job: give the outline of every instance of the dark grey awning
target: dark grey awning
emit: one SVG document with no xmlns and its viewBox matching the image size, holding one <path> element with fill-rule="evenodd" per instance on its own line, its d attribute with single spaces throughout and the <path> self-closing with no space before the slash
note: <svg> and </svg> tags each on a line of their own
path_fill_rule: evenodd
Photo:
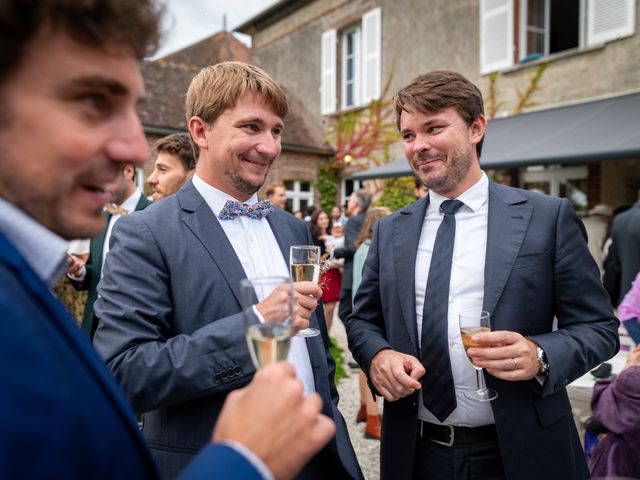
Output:
<svg viewBox="0 0 640 480">
<path fill-rule="evenodd" d="M 533 165 L 585 163 L 604 160 L 640 157 L 640 92 L 606 99 L 526 113 L 509 117 L 490 120 L 488 125 L 480 163 L 483 168 L 508 168 Z M 406 159 L 402 157 L 394 162 L 354 174 L 351 178 L 358 179 L 397 177 L 412 174 Z"/>
</svg>

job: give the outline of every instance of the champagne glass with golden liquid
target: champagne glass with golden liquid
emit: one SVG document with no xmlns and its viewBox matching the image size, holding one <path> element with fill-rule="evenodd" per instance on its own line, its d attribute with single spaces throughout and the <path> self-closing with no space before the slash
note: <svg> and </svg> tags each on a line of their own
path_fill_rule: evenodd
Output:
<svg viewBox="0 0 640 480">
<path fill-rule="evenodd" d="M 320 276 L 320 247 L 307 245 L 298 245 L 290 247 L 290 264 L 291 276 L 294 282 L 304 281 L 308 281 L 318 284 Z M 298 331 L 297 336 L 308 337 L 313 337 L 319 335 L 320 331 L 314 328 L 309 327 Z"/>
<path fill-rule="evenodd" d="M 489 312 L 472 310 L 459 313 L 459 322 L 462 341 L 465 349 L 465 354 L 471 348 L 485 348 L 473 342 L 470 338 L 476 334 L 491 331 Z M 468 358 L 476 372 L 476 390 L 469 390 L 464 393 L 465 397 L 478 401 L 484 402 L 494 400 L 499 395 L 494 390 L 488 389 L 484 383 L 482 368 L 475 366 L 469 356 Z"/>
<path fill-rule="evenodd" d="M 294 312 L 294 293 L 293 284 L 290 278 L 285 276 L 274 276 L 243 279 L 240 286 L 240 297 L 243 313 L 246 340 L 251 357 L 256 369 L 275 362 L 287 359 L 289 349 L 292 330 L 291 324 Z M 276 309 L 271 310 L 269 320 L 259 318 L 255 313 L 254 306 L 260 301 L 273 294 L 281 300 Z"/>
</svg>

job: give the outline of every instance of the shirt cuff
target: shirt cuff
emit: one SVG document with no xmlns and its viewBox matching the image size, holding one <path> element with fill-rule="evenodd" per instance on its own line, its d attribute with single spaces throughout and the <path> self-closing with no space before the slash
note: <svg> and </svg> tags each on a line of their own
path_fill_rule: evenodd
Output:
<svg viewBox="0 0 640 480">
<path fill-rule="evenodd" d="M 68 273 L 67 274 L 67 275 L 70 279 L 75 281 L 80 282 L 84 281 L 84 280 L 86 276 L 86 269 L 83 265 L 81 272 L 81 274 L 77 276 L 72 275 Z"/>
<path fill-rule="evenodd" d="M 254 306 L 253 304 L 252 309 L 254 313 L 257 317 L 260 323 L 265 323 L 266 321 L 257 308 L 255 304 Z"/>
<path fill-rule="evenodd" d="M 234 441 L 226 441 L 221 443 L 233 449 L 245 458 L 248 462 L 252 464 L 259 473 L 264 480 L 275 480 L 275 479 L 272 473 L 265 463 L 254 453 L 248 448 L 242 444 Z"/>
</svg>

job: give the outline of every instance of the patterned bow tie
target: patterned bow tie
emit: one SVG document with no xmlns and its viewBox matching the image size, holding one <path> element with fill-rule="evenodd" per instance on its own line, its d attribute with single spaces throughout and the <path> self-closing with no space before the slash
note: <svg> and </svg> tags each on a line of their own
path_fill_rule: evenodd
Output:
<svg viewBox="0 0 640 480">
<path fill-rule="evenodd" d="M 105 209 L 112 215 L 127 215 L 129 212 L 125 209 L 119 206 L 112 202 L 105 205 Z"/>
<path fill-rule="evenodd" d="M 261 219 L 268 215 L 271 210 L 271 202 L 268 200 L 262 200 L 251 206 L 235 201 L 227 201 L 218 216 L 218 219 L 223 220 L 230 220 L 243 215 L 253 219 Z"/>
</svg>

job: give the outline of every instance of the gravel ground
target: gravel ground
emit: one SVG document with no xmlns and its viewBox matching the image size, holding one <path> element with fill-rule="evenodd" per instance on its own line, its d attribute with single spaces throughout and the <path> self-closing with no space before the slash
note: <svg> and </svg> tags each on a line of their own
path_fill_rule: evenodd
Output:
<svg viewBox="0 0 640 480">
<path fill-rule="evenodd" d="M 364 434 L 365 423 L 356 424 L 355 419 L 360 403 L 358 381 L 358 369 L 349 367 L 349 362 L 354 362 L 347 345 L 346 333 L 343 324 L 336 316 L 334 318 L 331 335 L 344 350 L 345 368 L 349 376 L 345 379 L 341 380 L 337 386 L 340 397 L 339 409 L 344 417 L 349 430 L 349 434 L 359 462 L 366 480 L 376 480 L 380 479 L 379 466 L 380 442 L 376 440 L 365 439 Z"/>
</svg>

